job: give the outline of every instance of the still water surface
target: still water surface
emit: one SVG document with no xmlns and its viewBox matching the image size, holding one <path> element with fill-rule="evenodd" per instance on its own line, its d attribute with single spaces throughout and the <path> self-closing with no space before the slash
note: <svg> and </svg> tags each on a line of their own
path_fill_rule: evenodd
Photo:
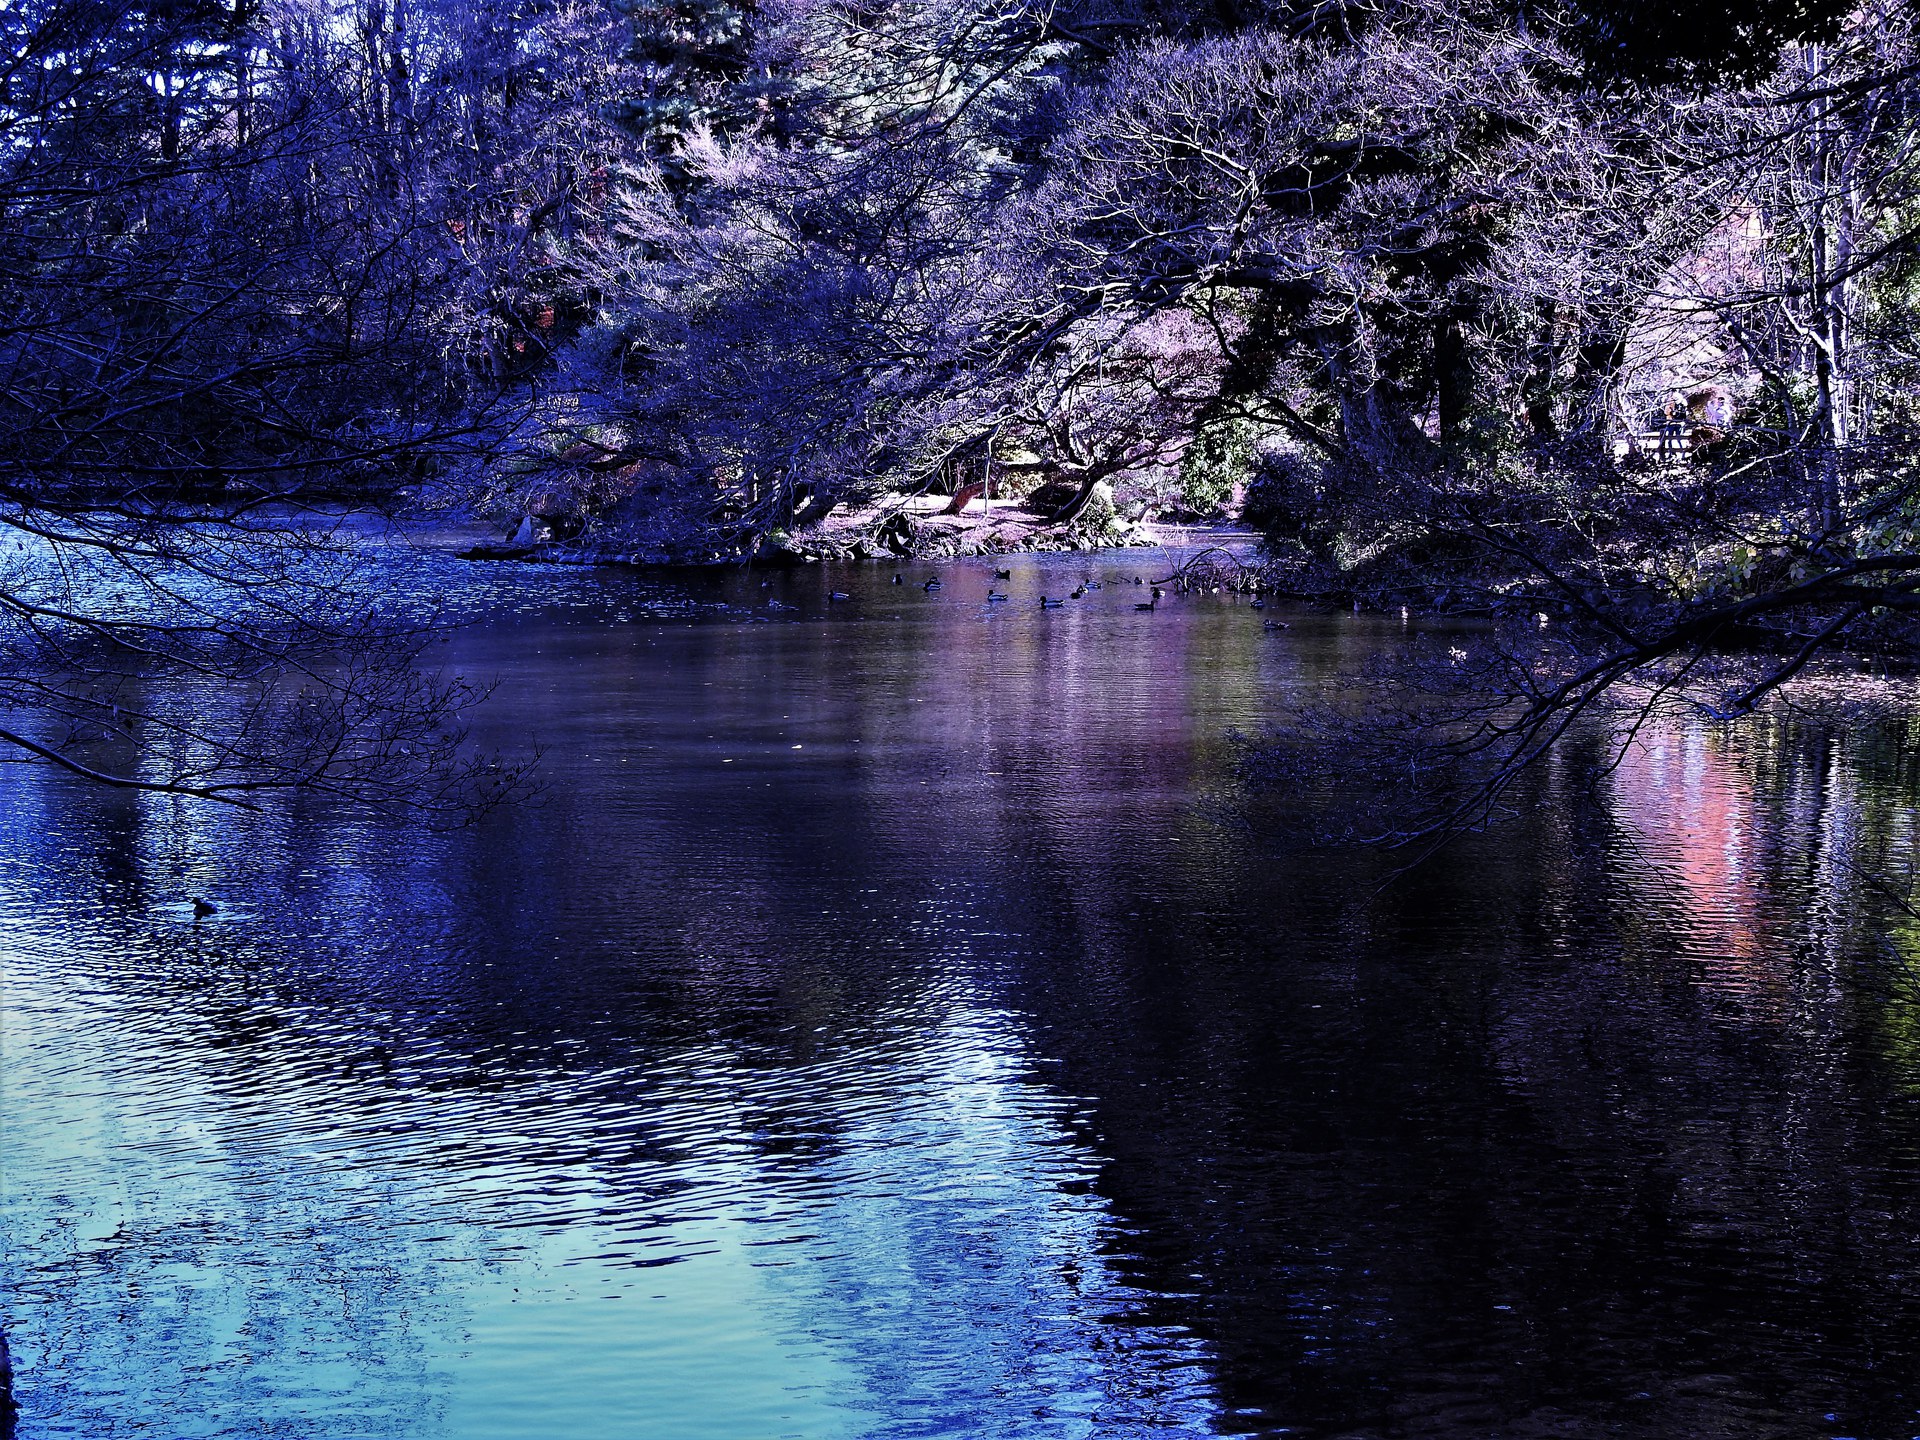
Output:
<svg viewBox="0 0 1920 1440">
<path fill-rule="evenodd" d="M 687 577 L 476 566 L 396 552 L 395 593 L 460 616 L 449 663 L 501 682 L 478 726 L 488 744 L 544 749 L 544 792 L 467 832 L 431 836 L 314 808 L 266 818 L 93 792 L 15 768 L 0 778 L 0 1194 L 5 1300 L 25 1437 L 648 1437 L 1602 1437 L 1920 1436 L 1920 1013 L 1906 975 L 1920 926 L 1886 896 L 1910 886 L 1915 783 L 1888 738 L 1773 728 L 1653 733 L 1599 789 L 1548 774 L 1514 821 L 1382 889 L 1386 860 L 1301 844 L 1302 816 L 1237 779 L 1234 732 L 1258 732 L 1305 688 L 1397 641 L 1398 621 L 1301 615 L 1284 631 L 1227 597 L 1172 598 L 1145 615 L 1131 577 L 1164 572 L 1155 553 L 1016 559 L 1010 604 L 985 604 L 992 567 L 952 564 L 934 593 L 877 568 Z M 1061 611 L 1036 604 L 1091 576 L 1109 584 Z"/>
</svg>

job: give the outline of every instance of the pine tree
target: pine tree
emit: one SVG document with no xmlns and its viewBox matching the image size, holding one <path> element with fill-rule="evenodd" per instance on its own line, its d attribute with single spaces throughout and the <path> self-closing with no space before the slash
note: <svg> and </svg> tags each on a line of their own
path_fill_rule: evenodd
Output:
<svg viewBox="0 0 1920 1440">
<path fill-rule="evenodd" d="M 724 136 L 751 125 L 769 114 L 772 85 L 754 72 L 752 52 L 756 6 L 731 0 L 613 0 L 613 7 L 627 18 L 631 30 L 627 55 L 639 83 L 606 105 L 607 118 L 638 138 L 649 157 L 677 176 L 684 175 L 676 154 L 682 140 L 702 127 Z"/>
</svg>

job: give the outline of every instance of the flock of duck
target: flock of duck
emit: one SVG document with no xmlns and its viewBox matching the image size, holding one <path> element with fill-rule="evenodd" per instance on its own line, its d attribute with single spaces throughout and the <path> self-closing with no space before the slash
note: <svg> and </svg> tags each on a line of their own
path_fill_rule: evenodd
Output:
<svg viewBox="0 0 1920 1440">
<path fill-rule="evenodd" d="M 1070 600 L 1082 600 L 1089 592 L 1103 589 L 1103 582 L 1089 580 L 1078 585 L 1066 598 Z M 1136 604 L 1136 610 L 1147 611 L 1154 610 L 1165 592 L 1156 583 L 1151 590 L 1151 601 Z M 1037 602 L 1040 609 L 1061 609 L 1067 601 L 1041 594 Z M 1013 600 L 1009 594 L 997 591 L 990 583 L 986 599 L 990 603 L 1004 603 Z M 944 588 L 944 582 L 937 576 L 927 578 L 920 588 L 932 594 Z M 1006 569 L 996 569 L 993 573 L 995 582 L 1011 580 L 1013 571 Z M 847 592 L 830 591 L 828 597 L 829 602 L 842 601 L 852 598 Z M 906 582 L 903 574 L 895 573 L 890 580 L 893 585 L 902 585 Z M 1134 585 L 1145 584 L 1141 577 L 1134 577 Z"/>
<path fill-rule="evenodd" d="M 1082 600 L 1089 592 L 1103 589 L 1103 581 L 1087 580 L 1075 587 L 1064 600 L 1041 594 L 1037 601 L 1039 609 L 1061 609 L 1068 600 Z M 1135 611 L 1153 612 L 1166 592 L 1156 583 L 1150 586 L 1150 599 L 1134 604 Z M 990 583 L 986 597 L 988 603 L 1008 603 L 1013 599 L 1009 594 L 998 591 Z M 921 588 L 929 594 L 942 590 L 946 584 L 938 575 L 925 579 Z M 829 591 L 827 597 L 828 603 L 845 602 L 853 598 L 849 592 Z M 993 573 L 994 583 L 1011 580 L 1013 572 L 1009 569 L 996 569 Z M 1265 623 L 1268 629 L 1287 629 L 1287 622 L 1270 619 Z M 896 572 L 891 578 L 891 584 L 898 586 L 907 583 L 904 574 Z M 1256 595 L 1250 607 L 1260 611 L 1266 608 L 1264 601 Z M 1148 583 L 1136 575 L 1133 579 L 1134 586 L 1143 586 Z"/>
</svg>

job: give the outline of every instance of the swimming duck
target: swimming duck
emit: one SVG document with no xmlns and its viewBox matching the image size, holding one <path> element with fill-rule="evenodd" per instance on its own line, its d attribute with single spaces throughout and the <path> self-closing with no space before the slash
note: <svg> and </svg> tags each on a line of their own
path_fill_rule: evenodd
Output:
<svg viewBox="0 0 1920 1440">
<path fill-rule="evenodd" d="M 995 592 L 990 589 L 986 597 L 988 602 L 1004 602 L 1010 599 L 1009 595 Z"/>
<path fill-rule="evenodd" d="M 198 920 L 212 914 L 216 913 L 218 907 L 203 898 L 196 897 L 191 900 L 193 917 Z"/>
<path fill-rule="evenodd" d="M 994 577 L 999 580 L 1010 580 L 1012 573 L 1010 569 L 996 569 L 994 572 Z"/>
<path fill-rule="evenodd" d="M 1070 594 L 1068 598 L 1077 600 L 1084 597 L 1087 592 L 1087 587 L 1083 584 L 1073 590 Z"/>
<path fill-rule="evenodd" d="M 895 585 L 900 585 L 904 583 L 903 577 L 900 573 L 896 573 L 892 576 L 891 583 Z"/>
<path fill-rule="evenodd" d="M 849 600 L 853 597 L 847 592 L 830 591 L 827 597 L 828 603 Z"/>
<path fill-rule="evenodd" d="M 1049 598 L 1043 595 L 1039 599 L 1039 606 L 1044 609 L 1053 608 L 1060 608 L 1064 605 L 1064 601 Z"/>
<path fill-rule="evenodd" d="M 928 579 L 924 584 L 923 589 L 930 592 L 942 587 L 942 583 L 937 577 Z"/>
</svg>

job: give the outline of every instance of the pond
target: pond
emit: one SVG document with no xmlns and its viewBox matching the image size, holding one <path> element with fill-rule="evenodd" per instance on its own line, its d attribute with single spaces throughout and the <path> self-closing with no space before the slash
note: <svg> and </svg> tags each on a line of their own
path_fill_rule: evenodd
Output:
<svg viewBox="0 0 1920 1440">
<path fill-rule="evenodd" d="M 1655 730 L 1597 787 L 1545 771 L 1515 817 L 1398 878 L 1390 856 L 1309 845 L 1296 809 L 1241 779 L 1237 734 L 1259 734 L 1308 688 L 1400 641 L 1399 617 L 1260 613 L 1226 594 L 1137 603 L 1168 557 L 1152 551 L 1014 558 L 998 604 L 991 562 L 699 574 L 476 565 L 403 549 L 390 558 L 393 593 L 458 616 L 448 663 L 497 681 L 476 738 L 542 756 L 539 792 L 468 830 L 433 834 L 303 803 L 268 816 L 93 790 L 19 766 L 0 772 L 0 1226 L 20 1437 L 1050 1437 L 1241 1434 L 1331 1437 L 1920 1436 L 1920 1006 L 1907 979 L 1920 924 L 1894 897 L 1910 894 L 1916 787 L 1897 736 L 1788 725 Z"/>
</svg>

